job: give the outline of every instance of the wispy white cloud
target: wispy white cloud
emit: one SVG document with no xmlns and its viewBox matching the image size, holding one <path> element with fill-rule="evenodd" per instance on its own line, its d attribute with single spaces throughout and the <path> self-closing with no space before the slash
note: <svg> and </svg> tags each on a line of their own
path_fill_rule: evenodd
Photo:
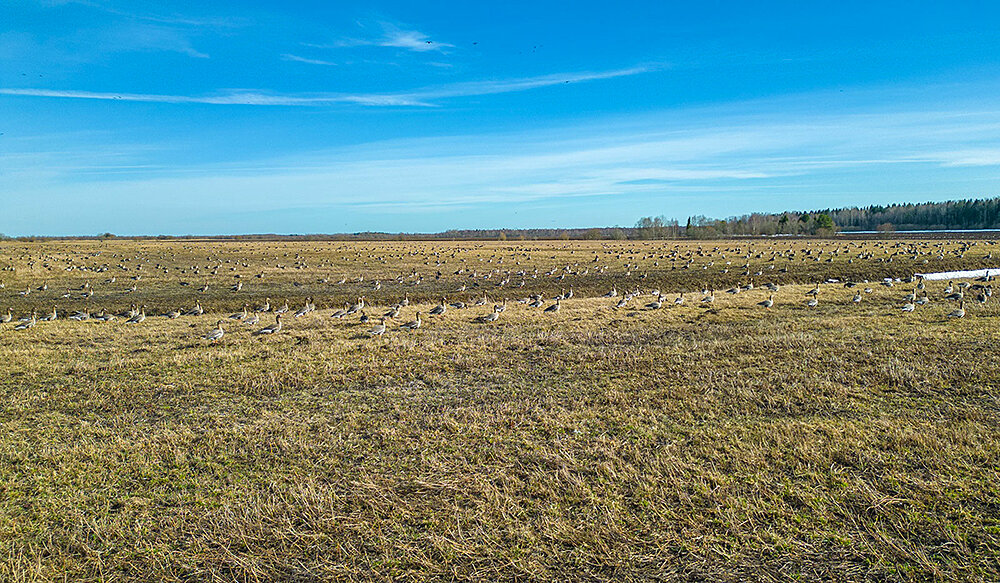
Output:
<svg viewBox="0 0 1000 583">
<path fill-rule="evenodd" d="M 980 149 L 976 150 L 962 149 L 953 151 L 939 152 L 934 153 L 934 157 L 942 160 L 943 165 L 947 167 L 1000 166 L 1000 149 Z"/>
<path fill-rule="evenodd" d="M 38 5 L 49 8 L 67 5 L 72 5 L 74 4 L 97 8 L 103 8 L 103 5 L 92 0 L 35 0 Z"/>
<path fill-rule="evenodd" d="M 453 97 L 482 95 L 515 92 L 550 86 L 625 77 L 656 71 L 660 66 L 650 65 L 643 65 L 629 68 L 599 72 L 564 73 L 510 80 L 492 80 L 468 82 L 452 84 L 433 89 L 420 90 L 409 94 L 412 98 L 420 100 L 430 100 Z"/>
<path fill-rule="evenodd" d="M 142 23 L 134 23 L 127 26 L 120 26 L 102 33 L 103 41 L 107 49 L 142 51 L 163 51 L 180 53 L 195 58 L 208 58 L 209 55 L 196 49 L 193 44 L 189 33 L 175 27 Z"/>
<path fill-rule="evenodd" d="M 275 106 L 326 106 L 340 104 L 354 104 L 374 106 L 428 106 L 428 103 L 418 102 L 404 96 L 388 94 L 337 94 L 303 95 L 272 94 L 249 91 L 233 91 L 217 95 L 193 96 L 158 94 L 148 94 L 97 92 L 71 90 L 15 89 L 0 88 L 0 95 L 98 100 L 115 100 L 135 102 L 189 104 L 232 105 Z"/>
<path fill-rule="evenodd" d="M 0 95 L 60 98 L 189 104 L 280 106 L 326 106 L 342 104 L 352 104 L 366 106 L 433 106 L 437 101 L 453 98 L 507 93 L 531 90 L 538 88 L 636 75 L 654 70 L 651 66 L 640 66 L 631 68 L 600 72 L 564 73 L 529 78 L 468 82 L 451 84 L 405 92 L 381 93 L 276 94 L 252 91 L 233 91 L 216 95 L 191 96 L 158 94 L 148 94 L 17 88 L 0 88 Z"/>
<path fill-rule="evenodd" d="M 292 54 L 282 54 L 281 56 L 283 60 L 298 62 L 307 64 L 329 66 L 336 66 L 337 63 L 329 61 L 304 57 Z"/>
<path fill-rule="evenodd" d="M 196 58 L 208 58 L 209 55 L 195 47 L 195 40 L 210 34 L 225 33 L 235 28 L 246 26 L 251 21 L 243 16 L 208 16 L 152 12 L 139 9 L 123 9 L 106 0 L 35 0 L 40 7 L 55 10 L 73 6 L 86 8 L 100 14 L 103 21 L 93 28 L 80 27 L 69 34 L 33 41 L 48 48 L 47 62 L 89 62 L 111 53 L 135 51 L 155 51 L 174 52 Z"/>
<path fill-rule="evenodd" d="M 38 5 L 48 8 L 52 8 L 73 5 L 85 6 L 108 14 L 133 20 L 138 20 L 163 24 L 196 27 L 227 28 L 238 27 L 247 24 L 247 19 L 240 17 L 208 17 L 158 13 L 133 10 L 121 10 L 108 1 L 88 0 L 35 0 Z"/>
<path fill-rule="evenodd" d="M 348 47 L 371 46 L 402 49 L 419 53 L 426 52 L 446 52 L 455 45 L 438 40 L 434 40 L 428 35 L 420 31 L 404 28 L 399 25 L 388 22 L 379 22 L 378 25 L 382 33 L 372 38 L 346 38 L 338 40 L 331 45 L 325 45 L 329 48 L 343 48 Z"/>
</svg>

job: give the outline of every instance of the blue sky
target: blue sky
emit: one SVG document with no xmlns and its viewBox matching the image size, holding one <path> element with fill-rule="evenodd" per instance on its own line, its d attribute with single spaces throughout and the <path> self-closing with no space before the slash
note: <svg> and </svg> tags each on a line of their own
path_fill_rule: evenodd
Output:
<svg viewBox="0 0 1000 583">
<path fill-rule="evenodd" d="M 154 234 L 302 233 L 630 225 L 643 215 L 722 217 L 749 212 L 1000 195 L 1000 5 L 984 2 L 620 2 L 236 2 L 149 2 L 138 0 L 9 0 L 0 7 L 0 231 L 9 235 Z"/>
</svg>

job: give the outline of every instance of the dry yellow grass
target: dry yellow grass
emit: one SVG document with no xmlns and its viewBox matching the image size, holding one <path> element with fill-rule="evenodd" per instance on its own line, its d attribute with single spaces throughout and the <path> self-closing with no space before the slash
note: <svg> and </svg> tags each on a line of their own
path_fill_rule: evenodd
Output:
<svg viewBox="0 0 1000 583">
<path fill-rule="evenodd" d="M 90 304 L 120 311 L 134 301 L 163 311 L 202 299 L 209 314 L 172 320 L 152 316 L 140 325 L 59 319 L 16 334 L 7 323 L 0 331 L 0 577 L 14 581 L 449 579 L 628 580 L 996 580 L 1000 575 L 1000 427 L 997 299 L 969 303 L 963 320 L 944 317 L 955 305 L 940 299 L 945 282 L 927 282 L 932 302 L 907 315 L 898 310 L 910 285 L 876 286 L 854 305 L 854 289 L 822 284 L 817 308 L 807 308 L 805 294 L 819 278 L 903 276 L 916 271 L 988 267 L 989 243 L 739 241 L 696 243 L 150 243 L 116 242 L 4 243 L 0 257 L 10 265 L 0 297 L 20 315 L 58 303 L 66 311 Z M 225 336 L 215 345 L 200 338 L 218 319 L 267 297 L 296 308 L 311 295 L 319 307 L 271 337 L 252 337 L 250 328 L 227 320 Z M 329 318 L 332 309 L 362 294 L 384 306 L 408 293 L 413 300 L 397 323 L 424 313 L 420 330 L 401 330 L 391 323 L 384 337 L 368 338 L 369 325 Z M 647 294 L 620 310 L 601 295 L 613 286 L 665 292 L 665 308 L 642 311 Z M 549 297 L 572 284 L 576 295 L 555 315 L 514 301 L 536 290 Z M 486 291 L 489 305 L 426 316 L 440 295 L 469 302 Z M 672 306 L 677 292 L 698 290 L 715 285 L 718 299 L 710 308 L 689 292 L 684 306 Z M 731 296 L 722 291 L 761 269 L 756 289 Z M 525 288 L 495 287 L 505 272 L 524 269 Z M 783 283 L 771 310 L 758 307 L 767 281 Z M 497 323 L 475 323 L 502 296 L 509 300 Z M 96 291 L 90 299 L 58 297 L 89 280 Z M 65 271 L 69 257 L 76 266 L 110 265 L 108 272 Z M 228 290 L 236 273 L 245 284 L 238 294 Z"/>
</svg>

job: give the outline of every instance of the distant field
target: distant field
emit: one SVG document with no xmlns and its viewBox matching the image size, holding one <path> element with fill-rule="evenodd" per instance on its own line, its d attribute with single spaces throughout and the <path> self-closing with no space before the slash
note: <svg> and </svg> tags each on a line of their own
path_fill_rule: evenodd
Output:
<svg viewBox="0 0 1000 583">
<path fill-rule="evenodd" d="M 395 580 L 928 580 L 995 581 L 1000 575 L 1000 295 L 976 299 L 995 283 L 969 281 L 963 318 L 948 318 L 960 303 L 944 299 L 947 282 L 879 284 L 886 277 L 909 279 L 914 273 L 1000 267 L 1000 248 L 994 241 L 889 241 L 744 240 L 699 242 L 291 243 L 102 242 L 0 243 L 0 312 L 11 308 L 15 320 L 0 329 L 0 581 Z M 148 316 L 139 324 L 66 319 L 74 311 L 122 313 L 134 305 Z M 410 299 L 380 337 L 369 334 L 379 317 L 403 298 Z M 364 296 L 369 322 L 329 316 Z M 49 314 L 58 305 L 57 320 L 15 332 L 17 319 Z M 254 336 L 288 302 L 278 334 Z M 206 313 L 169 319 L 160 315 L 198 302 Z M 245 306 L 261 320 L 252 326 L 228 317 Z M 907 314 L 900 309 L 911 292 L 930 301 Z M 222 318 L 225 334 L 216 344 L 202 338 Z M 442 298 L 470 305 L 429 315 Z M 493 323 L 476 321 L 506 299 L 506 308 Z M 661 309 L 648 309 L 655 289 L 666 296 Z M 542 311 L 571 289 L 558 312 Z M 617 301 L 637 288 L 641 294 L 617 309 Z M 317 309 L 293 318 L 309 297 Z M 420 329 L 401 329 L 421 311 Z M 543 308 L 520 302 L 537 292 Z M 269 297 L 272 311 L 256 313 Z M 773 308 L 759 306 L 773 293 Z"/>
</svg>

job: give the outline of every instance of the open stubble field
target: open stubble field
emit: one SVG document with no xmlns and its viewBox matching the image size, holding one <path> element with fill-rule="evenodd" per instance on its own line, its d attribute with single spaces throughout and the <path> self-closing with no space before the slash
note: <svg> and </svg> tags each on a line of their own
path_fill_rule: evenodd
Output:
<svg viewBox="0 0 1000 583">
<path fill-rule="evenodd" d="M 430 242 L 9 241 L 0 243 L 0 309 L 13 315 L 0 334 L 0 581 L 633 580 L 931 580 L 994 581 L 1000 578 L 1000 308 L 989 281 L 907 281 L 915 273 L 1000 267 L 993 241 L 736 240 L 732 241 Z M 286 307 L 279 332 L 258 335 Z M 945 296 L 964 292 L 964 317 L 948 317 L 962 304 Z M 379 319 L 406 298 L 380 334 Z M 224 336 L 206 340 L 221 319 Z"/>
</svg>

